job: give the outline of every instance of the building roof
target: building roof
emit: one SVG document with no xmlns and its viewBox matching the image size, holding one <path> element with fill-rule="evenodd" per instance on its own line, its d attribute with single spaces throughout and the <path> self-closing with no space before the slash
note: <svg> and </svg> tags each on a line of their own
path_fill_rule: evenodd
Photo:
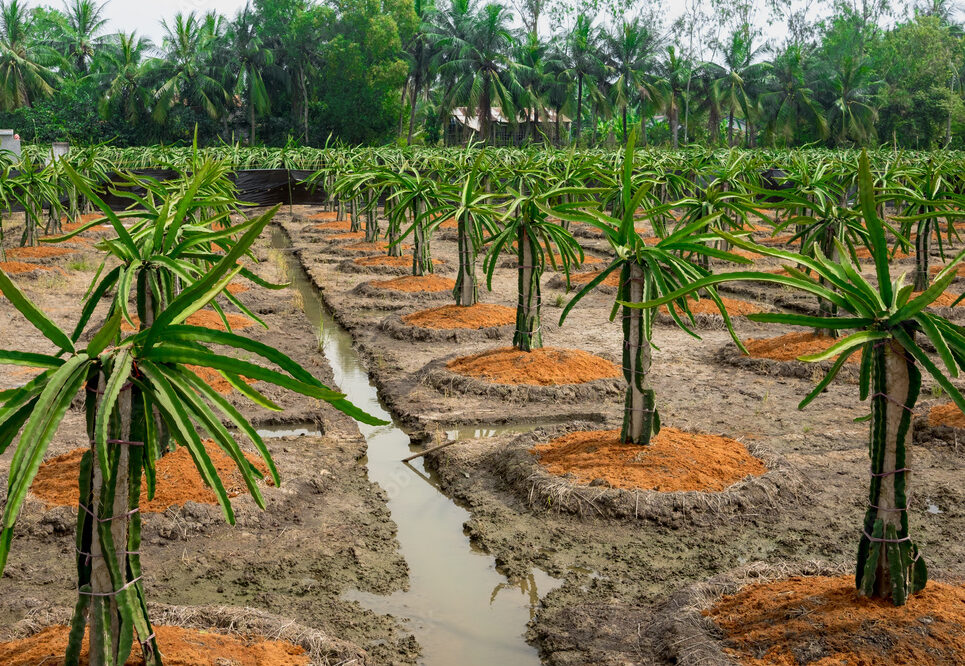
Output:
<svg viewBox="0 0 965 666">
<path fill-rule="evenodd" d="M 471 114 L 467 107 L 455 107 L 451 113 L 451 117 L 456 121 L 474 131 L 479 132 L 481 129 L 480 125 L 479 110 L 477 109 Z M 493 123 L 509 124 L 510 119 L 504 115 L 500 107 L 491 107 L 491 117 Z M 528 109 L 520 111 L 517 115 L 517 123 L 533 122 L 535 115 L 534 111 Z M 546 109 L 539 113 L 539 121 L 556 123 L 556 112 L 551 109 Z M 558 120 L 562 123 L 571 123 L 570 119 L 561 113 Z"/>
</svg>

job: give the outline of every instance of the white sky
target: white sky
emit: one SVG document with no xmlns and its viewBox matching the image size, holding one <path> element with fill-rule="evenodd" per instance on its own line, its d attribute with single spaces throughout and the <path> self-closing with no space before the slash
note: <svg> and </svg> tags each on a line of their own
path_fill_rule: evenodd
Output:
<svg viewBox="0 0 965 666">
<path fill-rule="evenodd" d="M 110 0 L 105 8 L 105 16 L 109 21 L 107 32 L 130 32 L 136 30 L 138 34 L 152 39 L 155 43 L 159 43 L 163 34 L 161 23 L 162 19 L 171 20 L 178 12 L 189 13 L 193 11 L 200 13 L 215 10 L 232 18 L 245 4 L 245 0 Z M 47 6 L 52 8 L 63 9 L 64 4 L 62 0 L 26 0 L 25 4 L 29 6 Z"/>
</svg>

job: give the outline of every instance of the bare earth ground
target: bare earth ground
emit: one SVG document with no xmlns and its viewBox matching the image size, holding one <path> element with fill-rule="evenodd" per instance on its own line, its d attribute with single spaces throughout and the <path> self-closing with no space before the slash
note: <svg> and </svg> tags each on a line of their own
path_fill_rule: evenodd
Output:
<svg viewBox="0 0 965 666">
<path fill-rule="evenodd" d="M 810 481 L 810 491 L 783 508 L 682 527 L 643 521 L 619 521 L 534 510 L 496 473 L 494 463 L 512 436 L 463 442 L 432 458 L 446 489 L 473 513 L 466 530 L 510 576 L 524 577 L 537 565 L 565 582 L 546 597 L 528 632 L 550 664 L 645 664 L 666 662 L 655 649 L 651 627 L 658 604 L 686 585 L 753 561 L 796 564 L 818 559 L 847 566 L 854 556 L 867 479 L 866 426 L 852 421 L 866 412 L 852 383 L 836 383 L 803 413 L 795 407 L 810 385 L 807 380 L 769 376 L 716 363 L 715 352 L 730 341 L 723 330 L 704 330 L 700 342 L 669 326 L 657 326 L 653 376 L 665 425 L 698 429 L 764 445 L 788 459 Z M 164 603 L 250 605 L 284 615 L 367 649 L 373 663 L 412 663 L 419 649 L 394 618 L 376 615 L 338 597 L 349 587 L 381 593 L 405 587 L 407 578 L 381 490 L 368 483 L 363 465 L 364 444 L 355 425 L 330 409 L 283 397 L 286 413 L 319 421 L 324 435 L 270 442 L 284 480 L 281 489 L 265 489 L 270 509 L 262 515 L 249 500 L 239 499 L 239 526 L 223 527 L 217 510 L 195 504 L 146 521 L 143 559 L 149 597 Z M 396 340 L 380 330 L 379 323 L 387 316 L 445 304 L 447 300 L 369 298 L 350 293 L 358 284 L 381 276 L 339 271 L 338 263 L 351 256 L 284 212 L 279 216 L 304 265 L 336 316 L 351 332 L 387 402 L 409 428 L 429 438 L 452 426 L 548 423 L 581 419 L 616 427 L 623 402 L 617 395 L 525 402 L 441 392 L 424 382 L 423 370 L 434 361 L 508 345 L 511 339 L 422 342 Z M 6 573 L 0 583 L 0 631 L 43 603 L 73 604 L 73 516 L 32 503 L 25 509 Z M 935 578 L 957 580 L 965 577 L 962 453 L 951 446 L 928 444 L 913 447 L 914 497 L 910 521 Z M 610 358 L 620 358 L 621 328 L 607 320 L 613 296 L 593 293 L 578 306 L 562 328 L 557 326 L 561 289 L 547 288 L 544 276 L 544 340 L 548 346 L 580 348 Z M 316 350 L 314 333 L 292 303 L 291 292 L 268 292 L 255 288 L 240 297 L 267 320 L 272 332 L 250 328 L 245 331 L 295 357 L 325 381 L 332 379 L 329 367 Z M 17 279 L 31 296 L 63 326 L 73 322 L 78 302 L 93 274 L 93 265 L 87 270 Z M 0 299 L 0 327 L 4 346 L 31 350 L 48 348 Z M 514 306 L 517 279 L 513 268 L 500 268 L 485 302 Z M 83 445 L 82 413 L 71 411 L 48 456 Z M 791 330 L 742 322 L 737 327 L 743 337 L 767 337 Z M 451 240 L 434 239 L 432 255 L 456 263 L 456 246 Z M 8 366 L 0 369 L 0 389 L 25 380 Z M 267 262 L 258 270 L 278 279 L 277 266 Z M 598 241 L 580 239 L 598 255 L 606 250 Z M 11 452 L 0 458 L 0 477 L 6 476 Z M 269 413 L 246 408 L 251 418 L 266 419 Z M 265 239 L 257 254 L 267 257 Z M 55 262 L 64 267 L 74 256 Z"/>
<path fill-rule="evenodd" d="M 379 616 L 339 597 L 349 587 L 384 594 L 407 587 L 407 567 L 400 554 L 382 490 L 368 482 L 364 465 L 365 443 L 353 421 L 320 402 L 268 390 L 285 409 L 281 415 L 247 406 L 243 410 L 257 425 L 289 420 L 314 421 L 323 435 L 267 440 L 282 476 L 282 488 L 264 488 L 268 509 L 262 513 L 247 496 L 234 500 L 239 522 L 234 528 L 224 524 L 218 508 L 193 503 L 145 518 L 142 556 L 148 599 L 178 606 L 214 605 L 247 606 L 263 609 L 367 648 L 371 663 L 413 663 L 419 647 L 394 617 Z M 75 510 L 50 509 L 32 498 L 21 514 L 9 562 L 0 584 L 0 636 L 31 611 L 51 604 L 72 607 L 75 601 L 74 530 Z M 269 291 L 248 283 L 251 289 L 239 296 L 270 328 L 248 327 L 243 333 L 272 345 L 296 359 L 323 381 L 331 384 L 331 369 L 317 349 L 316 337 L 290 291 Z M 57 259 L 66 272 L 39 276 L 14 276 L 26 293 L 61 326 L 73 328 L 79 303 L 96 269 L 97 255 L 90 251 Z M 5 299 L 0 299 L 0 330 L 5 348 L 45 351 L 50 345 L 26 323 Z M 72 408 L 50 448 L 47 459 L 85 444 L 83 412 Z M 17 385 L 29 378 L 10 365 L 0 367 L 0 389 Z M 0 459 L 0 501 L 5 495 L 12 447 Z M 256 270 L 267 279 L 282 281 L 281 267 L 265 260 Z M 68 270 L 67 263 L 87 257 L 88 268 Z M 268 258 L 266 237 L 255 250 L 260 259 Z M 234 392 L 230 398 L 235 405 L 248 405 Z"/>
<path fill-rule="evenodd" d="M 536 564 L 566 583 L 543 599 L 544 607 L 531 624 L 529 634 L 550 664 L 662 663 L 649 631 L 655 608 L 673 592 L 689 584 L 754 561 L 794 565 L 818 559 L 849 568 L 857 544 L 867 481 L 867 426 L 852 421 L 866 413 L 853 383 L 836 382 L 804 412 L 795 407 L 813 384 L 804 379 L 775 377 L 716 363 L 714 354 L 731 340 L 724 330 L 703 330 L 699 341 L 670 326 L 656 327 L 653 377 L 664 424 L 720 434 L 765 446 L 788 459 L 808 479 L 810 490 L 779 510 L 743 513 L 738 520 L 714 520 L 710 514 L 706 525 L 677 528 L 642 521 L 622 522 L 534 511 L 500 477 L 492 464 L 512 436 L 459 443 L 432 458 L 448 491 L 472 510 L 467 530 L 512 575 L 523 576 Z M 446 394 L 424 383 L 423 371 L 431 362 L 509 344 L 510 339 L 433 342 L 399 341 L 380 331 L 379 324 L 388 314 L 401 314 L 439 305 L 441 301 L 398 301 L 358 297 L 351 289 L 378 276 L 339 271 L 338 264 L 348 256 L 297 218 L 283 223 L 305 268 L 342 324 L 351 331 L 387 401 L 409 427 L 432 434 L 454 426 L 565 421 L 584 417 L 617 427 L 623 400 L 618 396 L 586 400 L 511 402 L 502 398 Z M 965 547 L 958 536 L 965 527 L 962 453 L 950 446 L 913 446 L 914 496 L 910 519 L 935 579 L 960 580 L 965 574 Z M 546 288 L 551 276 L 544 276 L 543 334 L 546 346 L 578 348 L 613 358 L 619 354 L 622 339 L 619 324 L 607 321 L 613 296 L 593 293 L 577 306 L 562 328 L 557 326 L 561 289 Z M 482 301 L 514 306 L 516 298 L 515 270 L 498 269 L 491 293 L 482 290 Z M 767 337 L 792 331 L 791 327 L 761 326 L 745 321 L 736 324 L 741 337 Z M 457 259 L 455 242 L 434 238 L 431 253 L 452 265 Z M 606 250 L 598 241 L 585 241 L 598 254 Z M 908 262 L 895 263 L 895 271 L 910 270 Z M 931 384 L 926 380 L 922 398 L 930 397 Z"/>
</svg>

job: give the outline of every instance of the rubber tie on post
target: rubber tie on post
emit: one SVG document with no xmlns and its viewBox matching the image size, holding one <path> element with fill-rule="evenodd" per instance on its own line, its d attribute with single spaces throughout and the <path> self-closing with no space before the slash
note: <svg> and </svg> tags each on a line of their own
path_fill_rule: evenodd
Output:
<svg viewBox="0 0 965 666">
<path fill-rule="evenodd" d="M 886 472 L 876 473 L 872 470 L 870 475 L 874 478 L 881 478 L 889 476 L 900 473 L 912 472 L 912 468 L 902 468 Z"/>
<path fill-rule="evenodd" d="M 879 392 L 871 395 L 870 397 L 873 399 L 877 397 L 882 397 L 896 405 L 904 409 L 909 412 L 914 413 L 913 409 L 884 393 Z"/>
<path fill-rule="evenodd" d="M 138 507 L 128 512 L 107 518 L 100 518 L 93 513 L 86 505 L 81 504 L 79 507 L 96 521 L 102 523 L 111 522 L 115 520 L 129 517 L 134 514 L 139 512 L 140 508 Z"/>
</svg>

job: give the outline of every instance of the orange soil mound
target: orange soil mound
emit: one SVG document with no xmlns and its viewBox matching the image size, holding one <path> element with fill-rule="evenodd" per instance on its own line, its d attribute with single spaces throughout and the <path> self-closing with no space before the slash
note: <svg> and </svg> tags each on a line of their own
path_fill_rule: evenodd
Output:
<svg viewBox="0 0 965 666">
<path fill-rule="evenodd" d="M 860 260 L 872 259 L 871 251 L 866 247 L 856 248 L 856 257 Z M 908 253 L 901 250 L 897 250 L 893 252 L 889 248 L 888 257 L 890 259 L 903 259 L 912 256 Z"/>
<path fill-rule="evenodd" d="M 201 310 L 189 316 L 185 321 L 185 324 L 195 326 L 225 331 L 226 328 L 219 314 L 211 310 Z M 231 313 L 224 313 L 232 330 L 240 330 L 255 325 L 252 320 L 242 315 Z M 135 329 L 128 322 L 122 321 L 121 326 L 121 330 L 125 332 L 131 332 Z M 139 325 L 139 320 L 137 316 L 132 316 L 134 323 Z"/>
<path fill-rule="evenodd" d="M 313 229 L 324 231 L 343 231 L 348 232 L 351 228 L 351 221 L 347 220 L 343 221 L 331 221 L 312 226 Z"/>
<path fill-rule="evenodd" d="M 931 305 L 931 307 L 952 307 L 960 295 L 946 292 L 939 295 L 939 296 Z M 913 292 L 911 299 L 920 296 L 922 292 Z M 962 305 L 960 302 L 958 305 Z"/>
<path fill-rule="evenodd" d="M 794 666 L 801 663 L 795 654 L 802 651 L 815 654 L 809 664 L 850 664 L 872 666 L 899 664 L 932 665 L 965 662 L 965 587 L 930 582 L 924 591 L 910 597 L 905 606 L 896 607 L 892 603 L 858 597 L 852 576 L 830 577 L 803 576 L 761 584 L 749 585 L 736 594 L 725 597 L 704 613 L 715 621 L 725 634 L 729 653 L 743 665 Z"/>
<path fill-rule="evenodd" d="M 752 303 L 746 301 L 724 297 L 720 297 L 729 316 L 744 316 L 762 312 L 761 308 Z M 702 298 L 696 301 L 691 298 L 689 305 L 691 311 L 694 315 L 701 314 L 719 314 L 719 310 L 716 303 L 709 298 Z M 666 306 L 660 306 L 660 311 L 665 314 L 670 314 Z M 675 305 L 674 306 L 679 315 L 685 316 L 685 313 Z"/>
<path fill-rule="evenodd" d="M 603 271 L 594 271 L 590 272 L 575 273 L 570 276 L 571 283 L 575 285 L 584 286 L 597 277 Z M 618 287 L 620 284 L 620 271 L 612 271 L 603 281 L 602 285 L 613 287 Z"/>
<path fill-rule="evenodd" d="M 928 416 L 928 423 L 932 426 L 946 426 L 956 428 L 965 428 L 965 414 L 953 403 L 941 404 L 930 409 Z"/>
<path fill-rule="evenodd" d="M 234 388 L 218 371 L 211 368 L 191 365 L 185 366 L 195 373 L 199 378 L 210 386 L 217 392 L 224 395 L 231 393 Z M 252 384 L 256 381 L 242 376 L 242 380 L 248 384 Z"/>
<path fill-rule="evenodd" d="M 760 476 L 768 472 L 763 463 L 749 453 L 745 446 L 735 440 L 715 435 L 687 433 L 673 428 L 663 428 L 647 447 L 620 442 L 620 430 L 575 432 L 534 447 L 531 451 L 538 456 L 540 464 L 554 475 L 572 474 L 580 483 L 588 483 L 601 478 L 618 488 L 652 490 L 663 492 L 692 491 L 718 492 L 749 476 Z"/>
<path fill-rule="evenodd" d="M 730 249 L 729 252 L 737 256 L 749 259 L 756 260 L 763 256 L 758 253 L 741 249 Z"/>
<path fill-rule="evenodd" d="M 364 239 L 365 235 L 364 232 L 350 232 L 348 233 L 344 233 L 334 234 L 330 236 L 330 240 L 359 240 Z"/>
<path fill-rule="evenodd" d="M 30 259 L 47 258 L 66 255 L 71 253 L 75 250 L 68 249 L 63 247 L 54 247 L 43 245 L 45 246 L 25 247 L 17 247 L 6 251 L 7 256 L 16 259 Z"/>
<path fill-rule="evenodd" d="M 828 336 L 820 336 L 810 332 L 797 332 L 771 338 L 759 339 L 750 339 L 744 342 L 751 357 L 785 361 L 795 360 L 801 356 L 817 353 L 825 350 L 838 340 Z M 860 352 L 851 355 L 846 363 L 859 363 L 861 356 Z"/>
<path fill-rule="evenodd" d="M 212 505 L 217 504 L 216 494 L 205 483 L 196 468 L 190 453 L 186 447 L 179 447 L 156 462 L 157 481 L 155 498 L 148 502 L 146 484 L 142 485 L 140 504 L 142 512 L 161 513 L 173 506 L 181 506 L 190 501 Z M 79 501 L 78 481 L 81 458 L 87 449 L 79 448 L 45 462 L 40 466 L 30 491 L 49 506 L 76 506 Z M 247 487 L 233 460 L 212 441 L 208 439 L 205 443 L 208 454 L 224 485 L 229 497 L 234 497 L 247 492 Z M 266 465 L 254 456 L 245 454 L 249 461 L 263 473 L 267 472 Z"/>
<path fill-rule="evenodd" d="M 446 230 L 458 229 L 458 221 L 454 218 L 450 218 L 440 223 L 438 228 Z"/>
<path fill-rule="evenodd" d="M 8 261 L 4 262 L 0 262 L 0 269 L 9 275 L 30 273 L 38 270 L 45 271 L 53 270 L 50 267 L 18 261 Z"/>
<path fill-rule="evenodd" d="M 392 290 L 413 293 L 421 292 L 434 293 L 449 291 L 455 288 L 455 280 L 440 277 L 433 275 L 424 276 L 408 276 L 382 281 L 374 281 L 369 284 L 373 287 L 379 289 Z"/>
<path fill-rule="evenodd" d="M 98 212 L 81 215 L 76 221 L 69 221 L 69 218 L 65 217 L 61 217 L 61 227 L 64 232 L 67 233 L 74 231 L 91 222 L 98 219 L 103 218 L 103 214 Z"/>
<path fill-rule="evenodd" d="M 965 262 L 956 266 L 956 275 L 959 277 L 965 277 Z M 944 269 L 944 266 L 931 266 L 929 270 L 931 275 L 935 275 Z"/>
<path fill-rule="evenodd" d="M 227 286 L 226 290 L 232 295 L 236 296 L 240 294 L 244 293 L 250 290 L 249 286 L 241 284 L 232 283 Z"/>
<path fill-rule="evenodd" d="M 309 659 L 302 647 L 280 641 L 268 640 L 261 637 L 247 637 L 179 627 L 155 626 L 156 639 L 166 665 L 175 666 L 197 666 L 207 664 L 230 664 L 234 666 L 300 666 L 310 664 Z M 0 662 L 8 666 L 35 666 L 40 663 L 49 666 L 60 666 L 64 664 L 63 656 L 67 648 L 69 628 L 65 626 L 51 626 L 25 639 L 0 644 Z M 126 665 L 144 664 L 139 648 L 135 647 Z M 86 634 L 80 664 L 88 664 L 88 638 Z"/>
<path fill-rule="evenodd" d="M 334 221 L 337 217 L 337 211 L 324 211 L 312 215 L 307 218 L 310 220 L 329 220 Z"/>
<path fill-rule="evenodd" d="M 359 266 L 375 266 L 398 267 L 410 267 L 412 264 L 412 257 L 408 256 L 392 257 L 394 256 L 380 255 L 382 256 L 363 257 L 357 258 L 352 261 Z M 435 260 L 434 258 L 433 263 L 442 263 L 442 260 Z"/>
<path fill-rule="evenodd" d="M 576 349 L 544 348 L 530 352 L 524 352 L 508 347 L 485 352 L 452 360 L 446 366 L 449 370 L 462 375 L 485 379 L 494 383 L 551 386 L 582 383 L 621 376 L 621 369 L 610 361 L 584 351 Z"/>
<path fill-rule="evenodd" d="M 500 305 L 478 303 L 471 306 L 465 306 L 449 305 L 416 312 L 402 317 L 402 321 L 408 324 L 424 328 L 439 329 L 477 329 L 514 324 L 516 319 L 516 309 Z"/>
<path fill-rule="evenodd" d="M 353 252 L 374 252 L 372 251 L 384 252 L 388 250 L 389 246 L 388 242 L 363 242 L 358 244 L 347 245 L 342 248 L 343 250 Z M 401 245 L 402 252 L 410 248 L 406 245 Z"/>
</svg>

